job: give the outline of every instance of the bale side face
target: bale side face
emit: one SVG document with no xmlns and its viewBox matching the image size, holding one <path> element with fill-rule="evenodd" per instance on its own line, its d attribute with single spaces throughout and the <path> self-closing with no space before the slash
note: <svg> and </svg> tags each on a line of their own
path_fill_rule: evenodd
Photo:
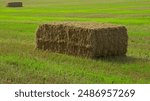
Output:
<svg viewBox="0 0 150 101">
<path fill-rule="evenodd" d="M 8 4 L 7 2 L 7 7 L 22 7 L 23 6 L 22 2 L 9 2 Z"/>
<path fill-rule="evenodd" d="M 127 43 L 128 39 L 127 32 L 126 28 L 122 26 L 117 26 L 98 24 L 93 24 L 92 22 L 91 26 L 89 23 L 51 23 L 49 24 L 44 24 L 40 26 L 39 27 L 36 33 L 36 46 L 38 49 L 49 50 L 53 52 L 63 53 L 68 54 L 93 58 L 104 56 L 114 56 L 125 55 L 127 51 Z"/>
<path fill-rule="evenodd" d="M 69 54 L 80 56 L 88 57 L 92 57 L 93 53 L 92 42 L 89 40 L 92 40 L 91 34 L 88 32 L 91 30 L 87 29 L 75 28 L 75 27 L 59 25 L 51 25 L 43 24 L 45 25 L 41 25 L 38 29 L 36 35 L 37 48 L 45 50 L 49 50 L 53 52 L 55 52 Z"/>
</svg>

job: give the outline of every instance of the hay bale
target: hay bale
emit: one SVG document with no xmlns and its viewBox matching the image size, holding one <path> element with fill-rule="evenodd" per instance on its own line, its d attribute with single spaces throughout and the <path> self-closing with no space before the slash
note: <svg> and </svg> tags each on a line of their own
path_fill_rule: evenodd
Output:
<svg viewBox="0 0 150 101">
<path fill-rule="evenodd" d="M 9 2 L 8 4 L 7 2 L 7 7 L 23 7 L 23 3 L 21 2 Z"/>
<path fill-rule="evenodd" d="M 86 57 L 95 58 L 103 56 L 116 56 L 125 55 L 127 51 L 128 39 L 127 30 L 124 26 L 120 26 L 108 24 L 91 23 L 83 22 L 54 22 L 52 23 L 40 25 L 36 33 L 36 48 L 45 50 L 49 50 L 53 52 L 63 53 L 66 54 L 71 54 L 76 56 L 82 56 Z"/>
</svg>

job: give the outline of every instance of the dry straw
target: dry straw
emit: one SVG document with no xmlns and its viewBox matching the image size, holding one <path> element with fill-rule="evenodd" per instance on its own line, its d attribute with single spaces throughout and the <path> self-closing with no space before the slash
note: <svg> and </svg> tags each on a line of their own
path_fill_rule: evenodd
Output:
<svg viewBox="0 0 150 101">
<path fill-rule="evenodd" d="M 55 52 L 80 56 L 88 57 L 91 58 L 95 58 L 103 56 L 116 56 L 125 55 L 127 51 L 128 40 L 127 29 L 123 26 L 114 25 L 108 24 L 90 23 L 86 22 L 54 22 L 52 23 L 40 25 L 36 33 L 36 48 L 45 50 L 49 50 L 53 52 Z"/>
<path fill-rule="evenodd" d="M 9 2 L 8 4 L 7 2 L 7 7 L 22 7 L 23 6 L 22 2 Z"/>
</svg>

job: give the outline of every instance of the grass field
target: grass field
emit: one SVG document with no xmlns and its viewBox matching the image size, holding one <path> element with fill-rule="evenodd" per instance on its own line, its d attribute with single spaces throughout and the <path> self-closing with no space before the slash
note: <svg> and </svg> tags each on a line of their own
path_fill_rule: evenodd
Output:
<svg viewBox="0 0 150 101">
<path fill-rule="evenodd" d="M 25 7 L 19 8 L 11 8 L 5 7 L 7 1 L 14 1 L 12 0 L 0 0 L 0 83 L 150 83 L 150 0 L 17 0 L 19 1 L 23 1 Z M 97 60 L 93 60 L 79 57 L 68 56 L 62 54 L 52 53 L 45 51 L 35 50 L 35 32 L 39 24 L 47 23 L 52 21 L 85 21 L 105 23 L 109 23 L 125 25 L 127 27 L 129 36 L 127 57 L 102 58 Z"/>
</svg>

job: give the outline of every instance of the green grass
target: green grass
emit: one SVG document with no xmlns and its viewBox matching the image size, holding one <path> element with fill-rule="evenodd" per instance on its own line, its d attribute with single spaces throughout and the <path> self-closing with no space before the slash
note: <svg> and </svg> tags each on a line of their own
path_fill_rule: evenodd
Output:
<svg viewBox="0 0 150 101">
<path fill-rule="evenodd" d="M 11 8 L 5 7 L 7 0 L 1 0 L 0 3 L 0 83 L 150 83 L 150 0 L 90 0 L 92 1 L 86 0 L 19 0 L 24 2 L 24 7 L 20 8 Z M 127 57 L 123 57 L 103 58 L 96 60 L 88 59 L 84 58 L 65 55 L 64 54 L 52 53 L 47 51 L 35 50 L 35 33 L 38 26 L 40 24 L 51 22 L 52 21 L 85 21 L 105 23 L 111 23 L 123 25 L 127 27 L 129 36 Z"/>
</svg>

